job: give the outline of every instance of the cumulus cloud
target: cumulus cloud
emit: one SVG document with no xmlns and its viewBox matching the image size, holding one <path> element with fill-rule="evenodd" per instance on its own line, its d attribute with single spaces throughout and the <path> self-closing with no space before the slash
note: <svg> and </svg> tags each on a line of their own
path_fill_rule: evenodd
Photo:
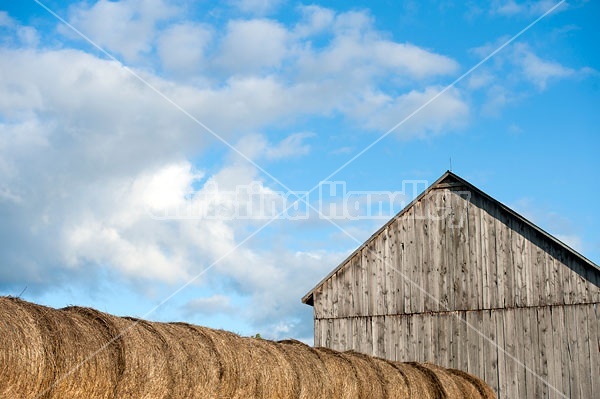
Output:
<svg viewBox="0 0 600 399">
<path fill-rule="evenodd" d="M 194 259 L 202 259 L 203 266 L 195 268 L 194 272 L 201 273 L 210 266 L 211 290 L 216 292 L 213 296 L 196 298 L 183 307 L 187 314 L 234 313 L 271 337 L 281 337 L 293 331 L 303 337 L 310 337 L 310 314 L 298 300 L 332 266 L 342 259 L 343 253 L 321 250 L 310 252 L 295 251 L 276 245 L 237 247 L 246 223 L 257 223 L 251 220 L 220 218 L 214 219 L 191 219 L 167 224 L 170 233 L 162 238 L 173 237 L 168 248 L 180 248 L 187 242 L 187 252 Z M 246 208 L 249 197 L 239 196 L 232 198 L 229 194 L 235 189 L 253 184 L 255 193 L 260 193 L 262 198 L 282 195 L 264 185 L 257 176 L 256 170 L 246 163 L 233 163 L 209 177 L 202 186 L 189 195 L 180 197 L 181 203 L 186 202 L 195 210 L 204 209 L 216 206 L 222 211 L 236 207 Z M 243 307 L 239 307 L 230 299 L 232 295 L 245 298 Z M 277 234 L 282 234 L 289 226 L 289 221 L 282 225 L 283 230 L 276 229 Z"/>
<path fill-rule="evenodd" d="M 327 47 L 302 52 L 298 64 L 302 76 L 330 77 L 339 74 L 345 77 L 354 77 L 353 82 L 360 83 L 378 76 L 384 76 L 391 73 L 395 78 L 414 79 L 420 80 L 428 77 L 448 75 L 457 72 L 458 64 L 451 58 L 422 49 L 409 43 L 401 43 L 393 42 L 383 37 L 371 28 L 372 21 L 363 13 L 353 12 L 335 16 L 335 19 L 331 26 L 333 36 Z M 331 15 L 319 17 L 324 21 L 328 21 Z M 320 9 L 312 13 L 325 14 Z M 314 22 L 307 26 L 314 26 Z M 352 68 L 347 67 L 352 64 Z"/>
<path fill-rule="evenodd" d="M 196 75 L 206 71 L 208 62 L 205 57 L 205 52 L 213 37 L 213 32 L 211 28 L 202 24 L 184 23 L 179 23 L 171 26 L 161 32 L 157 42 L 157 48 L 159 57 L 163 67 L 177 75 L 187 76 L 192 75 Z"/>
<path fill-rule="evenodd" d="M 240 199 L 212 191 L 211 187 L 219 187 L 227 193 L 242 185 L 256 184 L 258 191 L 274 198 L 280 195 L 264 185 L 251 165 L 234 161 L 209 176 L 198 170 L 182 155 L 156 153 L 154 157 L 143 157 L 135 169 L 125 162 L 111 171 L 98 159 L 88 159 L 90 171 L 83 168 L 80 161 L 98 153 L 92 147 L 100 145 L 93 129 L 80 136 L 76 124 L 60 130 L 55 122 L 47 126 L 23 123 L 2 126 L 1 158 L 4 163 L 0 177 L 3 231 L 11 231 L 11 238 L 4 241 L 1 262 L 8 266 L 0 271 L 4 289 L 26 281 L 32 292 L 63 283 L 90 283 L 99 270 L 107 269 L 116 276 L 142 286 L 160 283 L 173 285 L 182 284 L 212 266 L 210 276 L 199 279 L 196 285 L 203 286 L 207 279 L 226 281 L 226 290 L 246 297 L 254 305 L 240 317 L 258 328 L 266 328 L 283 333 L 298 325 L 299 297 L 322 272 L 323 264 L 314 261 L 310 267 L 303 257 L 280 248 L 275 256 L 268 249 L 236 248 L 247 223 L 257 222 L 220 217 L 204 219 L 194 216 L 186 219 L 168 220 L 155 218 L 174 209 L 226 209 L 245 205 L 234 202 Z M 275 143 L 259 142 L 256 156 L 263 159 L 303 154 L 302 142 L 309 134 L 296 134 Z M 130 145 L 130 155 L 142 141 L 134 136 L 115 141 L 110 132 L 104 135 L 107 160 L 116 147 Z M 303 273 L 303 284 L 292 290 L 284 287 L 299 273 Z M 242 142 L 235 145 L 245 151 L 248 146 Z M 70 142 L 73 138 L 82 145 L 76 147 Z M 68 157 L 65 163 L 59 161 L 62 155 Z M 22 134 L 30 128 L 35 134 Z M 227 309 L 222 307 L 214 312 L 222 312 Z M 111 126 L 102 125 L 101 131 Z"/>
<path fill-rule="evenodd" d="M 150 12 L 150 6 L 131 0 L 110 3 L 103 0 L 93 5 L 79 5 L 71 11 L 72 23 L 85 25 L 89 31 L 100 30 L 98 43 L 130 60 L 142 54 L 149 54 L 154 48 L 165 71 L 177 80 L 193 78 L 187 82 L 204 87 L 202 94 L 189 87 L 168 88 L 169 95 L 183 95 L 176 100 L 188 105 L 200 119 L 216 131 L 231 131 L 243 125 L 246 131 L 274 121 L 307 114 L 329 115 L 349 112 L 360 100 L 369 101 L 373 96 L 384 97 L 389 95 L 387 87 L 380 82 L 391 82 L 403 86 L 456 73 L 459 65 L 453 59 L 408 43 L 393 42 L 374 28 L 373 18 L 365 11 L 338 12 L 318 6 L 303 6 L 299 8 L 301 17 L 297 23 L 287 26 L 271 19 L 258 18 L 230 20 L 221 32 L 210 26 L 181 21 L 169 22 L 178 11 L 167 3 L 156 0 L 158 9 L 165 8 L 165 13 Z M 108 17 L 123 21 L 135 31 L 127 41 L 121 37 L 118 29 L 108 34 L 97 22 Z M 324 35 L 325 40 L 316 47 L 311 40 L 314 35 Z M 157 82 L 163 91 L 167 82 Z M 368 102 L 363 109 L 372 106 L 374 102 Z M 88 23 L 91 18 L 96 24 Z"/>
<path fill-rule="evenodd" d="M 136 60 L 142 55 L 151 51 L 153 41 L 157 31 L 157 25 L 161 22 L 169 19 L 178 13 L 178 9 L 165 0 L 127 0 L 115 1 L 101 0 L 91 5 L 85 2 L 80 3 L 70 8 L 68 21 L 97 44 L 112 52 L 116 52 L 131 61 Z M 59 29 L 68 36 L 75 37 L 69 28 L 59 24 Z"/>
<path fill-rule="evenodd" d="M 247 197 L 235 198 L 228 194 L 241 186 L 250 186 L 266 198 L 283 205 L 287 199 L 251 165 L 230 152 L 214 165 L 203 169 L 202 160 L 217 139 L 182 112 L 180 107 L 259 163 L 274 163 L 309 155 L 312 141 L 317 139 L 309 129 L 289 127 L 297 119 L 340 117 L 369 129 L 387 129 L 441 89 L 430 82 L 457 72 L 458 64 L 452 59 L 409 43 L 394 42 L 375 29 L 369 13 L 356 11 L 341 13 L 315 6 L 301 7 L 301 19 L 286 25 L 275 20 L 254 18 L 230 21 L 222 32 L 212 25 L 189 22 L 171 3 L 159 0 L 81 3 L 71 8 L 68 20 L 102 46 L 134 65 L 142 59 L 150 65 L 139 68 L 104 59 L 66 45 L 45 47 L 35 29 L 21 26 L 0 12 L 0 23 L 17 39 L 0 47 L 0 233 L 4 238 L 0 246 L 0 279 L 2 288 L 28 285 L 32 293 L 67 284 L 93 285 L 100 272 L 138 288 L 162 284 L 177 286 L 200 274 L 195 287 L 210 287 L 212 296 L 201 295 L 186 308 L 191 312 L 238 313 L 243 320 L 281 335 L 304 328 L 298 333 L 310 336 L 310 312 L 298 299 L 342 258 L 342 251 L 313 248 L 300 251 L 286 247 L 280 240 L 291 235 L 289 225 L 274 223 L 268 231 L 279 240 L 252 240 L 237 248 L 262 221 L 226 217 L 204 218 L 194 217 L 166 218 L 170 212 L 188 209 L 226 214 L 238 206 L 255 211 Z M 468 106 L 458 90 L 451 90 L 431 105 L 430 109 L 398 131 L 400 137 L 421 137 L 460 127 L 468 115 Z M 229 293 L 243 298 L 250 306 L 240 309 Z M 134 77 L 131 70 L 143 77 L 152 87 Z M 278 135 L 250 134 L 275 130 Z M 311 40 L 322 34 L 318 45 Z M 426 89 L 412 88 L 425 82 Z"/>
<path fill-rule="evenodd" d="M 301 37 L 313 36 L 326 31 L 331 27 L 335 19 L 335 13 L 333 10 L 315 5 L 307 5 L 305 6 L 300 6 L 299 9 L 302 15 L 302 20 L 294 27 L 294 35 Z"/>
<path fill-rule="evenodd" d="M 246 163 L 232 163 L 209 177 L 196 170 L 187 160 L 144 171 L 133 177 L 116 177 L 79 183 L 72 187 L 73 181 L 47 181 L 42 177 L 32 181 L 38 187 L 21 201 L 4 203 L 0 208 L 4 217 L 3 228 L 12 232 L 13 238 L 5 242 L 12 246 L 2 251 L 2 263 L 11 267 L 2 268 L 1 279 L 5 288 L 23 281 L 34 291 L 60 283 L 68 275 L 70 284 L 92 282 L 97 271 L 106 268 L 120 278 L 142 286 L 165 283 L 174 286 L 183 284 L 195 276 L 201 276 L 194 285 L 201 288 L 210 281 L 219 283 L 210 287 L 221 296 L 193 301 L 186 309 L 187 314 L 237 312 L 242 319 L 261 330 L 288 332 L 309 320 L 298 320 L 303 309 L 297 299 L 337 260 L 337 255 L 325 252 L 317 258 L 311 254 L 289 252 L 286 248 L 237 247 L 247 224 L 257 222 L 234 218 L 202 218 L 200 214 L 192 214 L 180 219 L 156 218 L 175 209 L 217 209 L 216 215 L 228 208 L 244 207 L 245 197 L 232 198 L 229 193 L 243 185 L 255 184 L 259 192 L 272 197 L 279 196 L 261 182 L 254 169 Z M 240 310 L 224 299 L 226 294 L 246 297 L 251 306 Z M 294 287 L 289 287 L 289 281 L 295 281 Z M 35 254 L 25 254 L 35 248 Z M 205 182 L 198 187 L 200 178 Z M 220 187 L 216 193 L 212 187 Z"/>
<path fill-rule="evenodd" d="M 231 73 L 254 73 L 259 72 L 264 68 L 275 68 L 279 67 L 287 52 L 287 45 L 288 31 L 281 25 L 273 21 L 256 19 L 244 21 L 232 21 L 228 23 L 226 34 L 222 41 L 220 56 L 217 63 Z"/>
<path fill-rule="evenodd" d="M 442 89 L 438 87 L 429 87 L 422 91 L 415 90 L 397 97 L 375 96 L 371 99 L 373 110 L 359 111 L 365 113 L 365 127 L 385 133 L 399 124 L 394 130 L 395 135 L 404 139 L 419 137 L 425 137 L 430 134 L 436 134 L 443 133 L 445 129 L 458 129 L 466 125 L 469 113 L 469 108 L 466 102 L 462 99 L 459 91 L 452 88 L 433 100 Z M 432 101 L 420 111 L 410 116 L 428 101 Z"/>
<path fill-rule="evenodd" d="M 31 118 L 33 120 L 43 113 L 49 129 L 55 123 L 60 126 L 61 134 L 74 140 L 62 143 L 68 147 L 69 143 L 77 146 L 78 152 L 71 155 L 79 158 L 83 166 L 100 162 L 104 168 L 102 173 L 121 166 L 132 167 L 140 160 L 157 159 L 177 153 L 192 154 L 202 148 L 210 134 L 171 103 L 155 93 L 153 89 L 138 80 L 118 63 L 99 59 L 77 50 L 60 50 L 28 51 L 3 49 L 0 64 L 5 72 L 0 81 L 3 93 L 0 99 L 0 111 L 6 117 L 16 120 Z M 170 82 L 153 75 L 144 75 L 145 79 L 155 88 L 225 138 L 240 130 L 254 130 L 285 117 L 319 111 L 319 103 L 304 101 L 315 92 L 304 92 L 301 86 L 286 87 L 275 79 L 250 77 L 229 80 L 225 86 L 217 89 L 200 89 Z M 140 157 L 131 160 L 130 151 L 135 151 Z M 46 68 L 37 68 L 42 63 Z M 110 160 L 105 155 L 111 153 Z"/>
<path fill-rule="evenodd" d="M 148 88 L 115 62 L 102 60 L 76 50 L 39 51 L 1 50 L 2 55 L 0 64 L 5 72 L 0 80 L 3 94 L 0 103 L 0 113 L 15 124 L 38 122 L 52 150 L 63 154 L 54 161 L 53 168 L 69 169 L 73 162 L 77 162 L 78 168 L 71 171 L 81 175 L 94 176 L 116 173 L 129 173 L 151 164 L 155 160 L 167 159 L 182 151 L 181 143 L 185 142 L 191 154 L 201 148 L 206 139 L 196 132 L 200 129 L 188 118 L 182 117 L 182 113 Z M 199 94 L 187 92 L 183 87 L 169 87 L 161 79 L 155 79 L 153 83 L 170 96 L 186 106 Z"/>
</svg>

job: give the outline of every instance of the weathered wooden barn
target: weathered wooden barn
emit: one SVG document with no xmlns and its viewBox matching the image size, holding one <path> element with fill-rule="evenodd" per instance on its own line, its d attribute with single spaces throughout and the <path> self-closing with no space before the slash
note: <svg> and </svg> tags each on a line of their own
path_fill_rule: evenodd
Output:
<svg viewBox="0 0 600 399">
<path fill-rule="evenodd" d="M 303 302 L 314 307 L 314 344 L 338 350 L 352 350 L 400 361 L 425 361 L 470 372 L 481 377 L 494 388 L 500 398 L 600 398 L 600 269 L 594 263 L 515 212 L 451 172 L 447 172 L 374 234 L 326 277 L 302 298 Z"/>
</svg>

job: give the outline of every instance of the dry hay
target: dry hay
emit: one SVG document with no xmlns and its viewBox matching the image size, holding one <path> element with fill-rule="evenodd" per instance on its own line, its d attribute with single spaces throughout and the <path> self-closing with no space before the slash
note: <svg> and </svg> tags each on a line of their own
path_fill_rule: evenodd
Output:
<svg viewBox="0 0 600 399">
<path fill-rule="evenodd" d="M 306 399 L 399 398 L 495 398 L 493 392 L 484 382 L 469 374 L 428 364 L 391 362 L 352 352 L 338 352 L 324 348 L 312 348 L 300 342 L 291 340 L 277 342 L 252 338 L 242 338 L 233 333 L 182 323 L 160 323 L 113 316 L 89 308 L 71 307 L 58 310 L 7 297 L 0 297 L 0 398 L 30 399 L 109 398 L 199 398 L 203 399 L 294 398 Z"/>
</svg>

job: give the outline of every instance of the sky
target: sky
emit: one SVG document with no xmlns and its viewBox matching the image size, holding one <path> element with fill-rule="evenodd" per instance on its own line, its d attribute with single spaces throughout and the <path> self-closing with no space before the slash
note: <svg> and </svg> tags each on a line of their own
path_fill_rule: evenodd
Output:
<svg viewBox="0 0 600 399">
<path fill-rule="evenodd" d="M 274 339 L 293 338 L 312 343 L 312 309 L 299 299 L 401 208 L 449 169 L 510 207 L 595 262 L 600 264 L 600 213 L 597 209 L 600 135 L 600 4 L 592 1 L 386 1 L 367 3 L 344 1 L 301 2 L 282 0 L 178 1 L 163 0 L 79 1 L 0 1 L 0 295 L 11 295 L 50 306 L 90 306 L 106 312 L 161 321 L 181 321 Z M 385 206 L 374 209 L 372 200 Z"/>
</svg>

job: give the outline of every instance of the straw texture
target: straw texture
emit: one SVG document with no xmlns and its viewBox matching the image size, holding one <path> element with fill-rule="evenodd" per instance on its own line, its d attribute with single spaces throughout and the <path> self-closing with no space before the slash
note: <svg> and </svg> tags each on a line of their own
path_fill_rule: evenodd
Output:
<svg viewBox="0 0 600 399">
<path fill-rule="evenodd" d="M 392 362 L 352 352 L 341 353 L 324 348 L 312 348 L 298 341 L 290 340 L 277 342 L 252 338 L 244 338 L 232 333 L 183 323 L 160 323 L 109 315 L 90 308 L 72 307 L 57 310 L 9 297 L 0 297 L 0 398 L 43 399 L 98 398 L 181 398 L 222 399 L 228 398 L 295 399 L 336 398 L 347 399 L 370 398 L 374 399 L 395 398 L 495 398 L 494 393 L 483 381 L 469 374 L 428 364 Z"/>
</svg>

